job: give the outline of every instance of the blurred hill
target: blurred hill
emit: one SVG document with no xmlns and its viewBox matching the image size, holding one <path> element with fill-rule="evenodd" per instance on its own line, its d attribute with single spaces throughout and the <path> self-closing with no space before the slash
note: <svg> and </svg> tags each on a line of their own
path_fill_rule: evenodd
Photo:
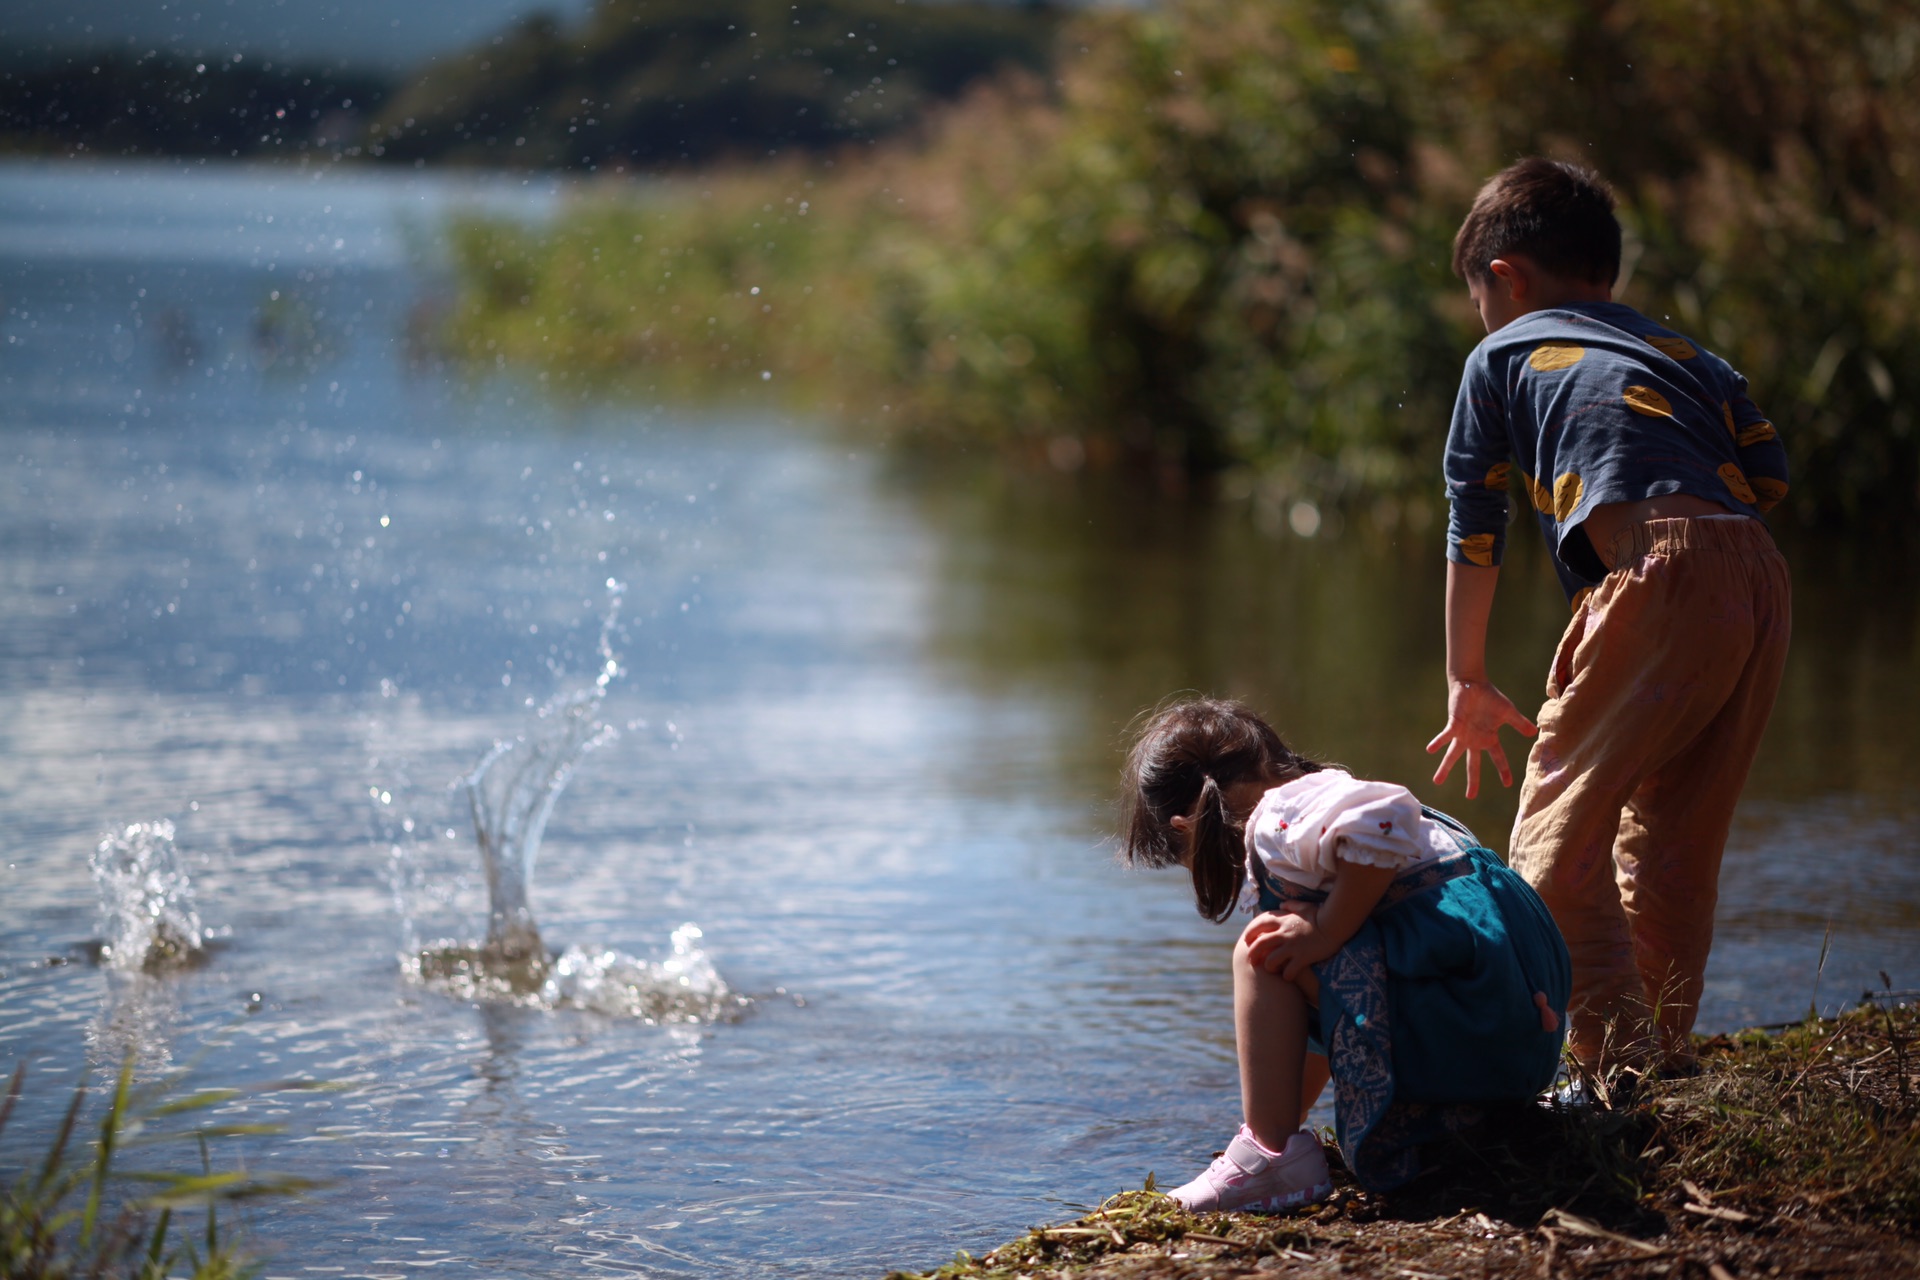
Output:
<svg viewBox="0 0 1920 1280">
<path fill-rule="evenodd" d="M 206 57 L 123 47 L 93 52 L 14 52 L 0 61 L 0 151 L 249 157 L 307 152 L 395 161 L 528 168 L 654 168 L 871 140 L 918 119 L 927 108 L 1008 65 L 1037 70 L 1047 65 L 1061 15 L 1050 3 L 906 3 L 890 0 L 600 0 L 577 26 L 543 14 L 404 77 L 231 54 Z"/>
<path fill-rule="evenodd" d="M 226 57 L 212 59 L 172 53 L 115 50 L 95 53 L 61 53 L 0 69 L 0 151 L 52 154 L 253 157 L 352 147 L 364 130 L 367 117 L 392 88 L 383 74 Z"/>
<path fill-rule="evenodd" d="M 471 164 L 583 168 L 675 165 L 727 156 L 762 157 L 782 150 L 871 139 L 915 120 L 928 105 L 1009 64 L 1037 70 L 1047 64 L 1058 21 L 1058 10 L 1047 4 L 909 3 L 890 0 L 601 0 L 584 24 L 571 30 L 541 17 L 429 69 L 395 95 L 379 116 L 369 142 L 378 156 Z"/>
<path fill-rule="evenodd" d="M 408 0 L 404 5 L 388 0 L 226 0 L 212 4 L 157 0 L 0 0 L 0 65 L 45 64 L 54 55 L 163 51 L 206 62 L 225 61 L 240 53 L 246 61 L 310 67 L 346 67 L 398 80 L 428 62 L 493 36 L 534 11 L 555 12 L 576 20 L 590 10 L 595 0 Z"/>
</svg>

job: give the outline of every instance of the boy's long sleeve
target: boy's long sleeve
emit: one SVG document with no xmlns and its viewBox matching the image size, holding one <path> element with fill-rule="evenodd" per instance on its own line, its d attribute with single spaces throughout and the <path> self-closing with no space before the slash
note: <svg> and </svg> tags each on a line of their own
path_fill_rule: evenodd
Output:
<svg viewBox="0 0 1920 1280">
<path fill-rule="evenodd" d="M 1725 406 L 1728 429 L 1734 433 L 1740 468 L 1754 494 L 1754 505 L 1762 512 L 1769 510 L 1785 497 L 1789 484 L 1788 461 L 1786 451 L 1776 429 L 1745 394 L 1746 380 L 1736 374 L 1740 391 Z"/>
<path fill-rule="evenodd" d="M 1489 370 L 1477 351 L 1467 364 L 1456 403 L 1445 450 L 1444 471 L 1450 508 L 1447 544 L 1448 560 L 1490 568 L 1502 563 L 1509 512 L 1508 478 L 1511 470 L 1512 442 L 1507 428 L 1504 398 L 1492 386 Z"/>
</svg>

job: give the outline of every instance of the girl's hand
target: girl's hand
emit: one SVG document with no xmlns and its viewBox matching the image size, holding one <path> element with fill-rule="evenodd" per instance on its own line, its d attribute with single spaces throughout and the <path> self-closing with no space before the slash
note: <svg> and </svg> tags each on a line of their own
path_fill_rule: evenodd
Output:
<svg viewBox="0 0 1920 1280">
<path fill-rule="evenodd" d="M 1301 905 L 1285 911 L 1261 914 L 1249 924 L 1242 936 L 1250 963 L 1291 982 L 1305 969 L 1332 956 L 1344 940 L 1331 937 L 1319 928 L 1314 907 Z"/>
</svg>

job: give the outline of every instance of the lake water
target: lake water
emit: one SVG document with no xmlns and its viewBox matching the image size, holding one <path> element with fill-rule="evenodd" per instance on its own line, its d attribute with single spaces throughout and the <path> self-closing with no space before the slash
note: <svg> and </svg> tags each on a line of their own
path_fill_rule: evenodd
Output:
<svg viewBox="0 0 1920 1280">
<path fill-rule="evenodd" d="M 1241 510 L 1180 507 L 1089 481 L 904 464 L 779 415 L 603 402 L 539 380 L 477 379 L 438 367 L 424 336 L 439 295 L 432 229 L 458 207 L 541 218 L 565 193 L 527 185 L 327 171 L 0 166 L 0 1065 L 31 1064 L 25 1127 L 45 1133 L 70 1084 L 136 1051 L 145 1072 L 186 1065 L 207 1086 L 307 1077 L 343 1088 L 241 1107 L 287 1129 L 246 1149 L 251 1166 L 333 1180 L 309 1201 L 253 1207 L 246 1222 L 272 1276 L 871 1275 L 984 1247 L 1156 1175 L 1184 1180 L 1231 1131 L 1236 1107 L 1225 961 L 1232 934 L 1197 919 L 1177 875 L 1122 872 L 1105 838 L 1124 726 L 1141 708 L 1182 687 L 1249 695 L 1303 748 L 1415 786 L 1504 846 L 1512 793 L 1465 804 L 1422 784 L 1442 708 L 1438 530 L 1267 537 Z M 1910 572 L 1881 553 L 1799 541 L 1794 663 L 1730 845 L 1701 1028 L 1783 1021 L 1882 985 L 1920 987 L 1920 644 Z M 532 900 L 547 940 L 660 957 L 683 922 L 749 1008 L 736 1020 L 678 1025 L 451 999 L 401 976 L 406 937 L 479 936 L 485 903 L 459 778 L 550 695 L 592 683 L 609 578 L 625 585 L 605 717 L 622 736 L 585 759 L 546 831 Z M 88 858 L 107 832 L 169 818 L 215 950 L 201 968 L 156 978 L 87 962 L 102 925 Z M 1523 704 L 1535 697 L 1566 606 L 1524 537 L 1498 603 L 1495 675 Z"/>
</svg>

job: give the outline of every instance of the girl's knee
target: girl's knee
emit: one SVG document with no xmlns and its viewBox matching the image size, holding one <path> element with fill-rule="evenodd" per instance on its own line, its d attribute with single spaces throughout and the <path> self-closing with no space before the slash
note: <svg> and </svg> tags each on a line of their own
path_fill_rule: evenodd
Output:
<svg viewBox="0 0 1920 1280">
<path fill-rule="evenodd" d="M 1247 940 L 1243 937 L 1235 946 L 1232 959 L 1232 969 L 1236 989 L 1246 991 L 1281 991 L 1296 992 L 1304 996 L 1309 1003 L 1318 1004 L 1318 984 L 1311 968 L 1303 968 L 1295 979 L 1289 980 L 1279 972 L 1269 971 L 1252 953 Z"/>
</svg>

